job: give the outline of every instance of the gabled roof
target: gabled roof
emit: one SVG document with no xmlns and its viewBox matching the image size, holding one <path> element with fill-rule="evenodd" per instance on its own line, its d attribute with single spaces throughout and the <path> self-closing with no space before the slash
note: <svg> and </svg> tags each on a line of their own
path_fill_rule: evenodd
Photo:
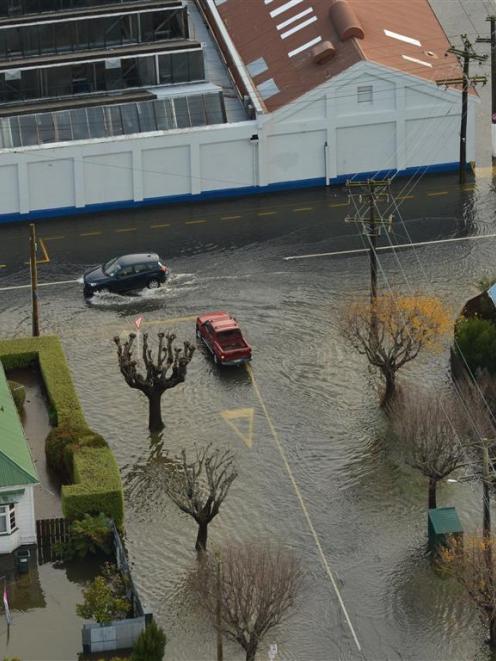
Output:
<svg viewBox="0 0 496 661">
<path fill-rule="evenodd" d="M 267 110 L 272 111 L 284 106 L 360 61 L 368 61 L 430 81 L 461 76 L 461 70 L 454 55 L 446 53 L 450 43 L 427 0 L 215 0 L 216 8 L 212 6 L 213 0 L 208 0 L 213 18 L 218 12 L 248 75 Z M 319 64 L 314 60 L 323 57 Z M 237 61 L 233 56 L 227 61 Z"/>
<path fill-rule="evenodd" d="M 16 409 L 2 364 L 0 363 L 0 488 L 28 484 L 35 484 L 39 482 L 37 474 L 24 433 L 23 427 Z"/>
</svg>

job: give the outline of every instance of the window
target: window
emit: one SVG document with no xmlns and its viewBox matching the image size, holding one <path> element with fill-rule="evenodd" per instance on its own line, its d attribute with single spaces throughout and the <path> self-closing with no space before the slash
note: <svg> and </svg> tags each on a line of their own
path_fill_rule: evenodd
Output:
<svg viewBox="0 0 496 661">
<path fill-rule="evenodd" d="M 150 262 L 151 263 L 144 263 L 135 265 L 135 271 L 136 273 L 140 273 L 147 272 L 153 270 L 154 265 Z"/>
<path fill-rule="evenodd" d="M 357 86 L 357 103 L 372 103 L 373 99 L 373 85 L 367 85 L 365 86 Z"/>
<path fill-rule="evenodd" d="M 0 535 L 5 535 L 13 533 L 16 529 L 15 510 L 15 506 L 12 502 L 11 504 L 7 505 L 0 506 Z"/>
</svg>

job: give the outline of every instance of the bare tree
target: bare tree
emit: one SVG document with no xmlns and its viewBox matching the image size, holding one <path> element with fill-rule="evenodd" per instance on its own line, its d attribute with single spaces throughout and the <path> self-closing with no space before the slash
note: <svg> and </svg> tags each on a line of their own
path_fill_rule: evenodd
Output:
<svg viewBox="0 0 496 661">
<path fill-rule="evenodd" d="M 436 495 L 437 483 L 458 468 L 462 466 L 465 460 L 465 448 L 463 444 L 462 421 L 460 414 L 460 406 L 452 395 L 414 388 L 410 388 L 395 397 L 388 407 L 393 430 L 403 444 L 406 454 L 406 462 L 421 472 L 428 480 L 428 505 L 430 509 L 437 507 Z"/>
<path fill-rule="evenodd" d="M 291 553 L 282 549 L 257 543 L 252 545 L 228 545 L 222 550 L 220 560 L 221 564 L 220 579 L 217 570 L 217 560 L 210 554 L 205 556 L 195 569 L 192 582 L 193 589 L 199 598 L 199 603 L 212 620 L 213 624 L 217 627 L 217 606 L 220 605 L 220 626 L 223 634 L 232 640 L 238 642 L 245 651 L 247 661 L 254 661 L 258 646 L 268 632 L 283 622 L 294 605 L 301 588 L 303 575 L 300 563 Z"/>
<path fill-rule="evenodd" d="M 439 554 L 439 561 L 442 567 L 448 574 L 453 576 L 464 588 L 468 596 L 477 607 L 482 620 L 489 630 L 489 643 L 492 649 L 496 651 L 496 594 L 495 569 L 492 559 L 495 555 L 496 541 L 494 537 L 465 536 L 464 538 L 456 538 L 452 537 L 445 548 L 441 548 Z M 486 562 L 489 557 L 491 562 Z"/>
<path fill-rule="evenodd" d="M 127 384 L 132 388 L 137 389 L 145 394 L 149 402 L 149 428 L 151 432 L 160 432 L 164 426 L 161 413 L 161 397 L 165 391 L 176 386 L 185 380 L 188 365 L 191 360 L 195 349 L 189 342 L 185 341 L 182 349 L 174 346 L 175 334 L 159 332 L 158 337 L 159 342 L 155 362 L 148 341 L 148 334 L 144 332 L 143 337 L 142 357 L 144 365 L 144 373 L 139 372 L 138 363 L 134 355 L 134 345 L 136 337 L 134 333 L 129 334 L 129 339 L 123 343 L 118 336 L 113 337 L 116 344 L 120 370 Z"/>
<path fill-rule="evenodd" d="M 396 296 L 387 294 L 377 297 L 373 303 L 369 302 L 357 301 L 348 304 L 343 317 L 342 330 L 345 337 L 358 352 L 365 356 L 371 365 L 379 369 L 385 381 L 385 389 L 381 403 L 382 407 L 389 402 L 395 390 L 396 374 L 403 366 L 417 357 L 421 350 L 428 347 L 435 347 L 441 335 L 446 334 L 451 327 L 450 316 L 438 299 L 421 296 Z M 371 319 L 374 319 L 374 333 L 371 328 Z"/>
<path fill-rule="evenodd" d="M 198 532 L 195 547 L 198 552 L 206 551 L 208 532 L 208 525 L 217 514 L 229 491 L 231 485 L 238 475 L 234 465 L 234 458 L 230 450 L 212 449 L 210 444 L 204 448 L 196 451 L 196 458 L 192 461 L 188 461 L 185 449 L 181 454 L 181 458 L 177 458 L 177 468 L 168 471 L 165 483 L 165 490 L 167 494 L 180 510 L 192 516 L 198 524 Z"/>
</svg>

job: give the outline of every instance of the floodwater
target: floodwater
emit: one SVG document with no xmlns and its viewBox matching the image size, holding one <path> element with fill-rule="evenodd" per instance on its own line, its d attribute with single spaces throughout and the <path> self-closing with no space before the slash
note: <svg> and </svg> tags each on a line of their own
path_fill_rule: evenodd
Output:
<svg viewBox="0 0 496 661">
<path fill-rule="evenodd" d="M 364 360 L 345 345 L 338 326 L 347 300 L 367 290 L 369 265 L 363 256 L 285 262 L 282 256 L 326 248 L 324 238 L 313 244 L 303 229 L 277 239 L 237 247 L 195 246 L 194 254 L 171 256 L 168 262 L 174 274 L 166 288 L 132 297 L 102 295 L 86 306 L 76 284 L 41 292 L 42 332 L 60 334 L 88 422 L 108 439 L 119 463 L 126 486 L 126 537 L 135 580 L 141 595 L 167 633 L 167 657 L 176 661 L 201 661 L 215 657 L 215 634 L 193 609 L 184 587 L 186 573 L 195 561 L 194 545 L 196 530 L 194 522 L 168 502 L 161 489 L 162 464 L 170 456 L 208 443 L 234 449 L 239 475 L 218 517 L 211 523 L 209 542 L 213 547 L 229 540 L 281 542 L 301 557 L 306 571 L 305 588 L 286 625 L 268 635 L 260 657 L 265 658 L 268 645 L 276 641 L 281 659 L 292 661 L 331 661 L 345 659 L 489 659 L 483 626 L 454 583 L 435 576 L 426 557 L 427 489 L 424 480 L 403 464 L 401 451 L 388 436 L 386 423 L 378 407 L 377 382 Z M 117 367 L 113 335 L 133 331 L 135 317 L 143 315 L 146 332 L 174 329 L 180 340 L 194 340 L 194 316 L 207 309 L 228 309 L 236 315 L 253 347 L 253 371 L 256 389 L 245 369 L 219 371 L 200 348 L 195 354 L 185 383 L 163 395 L 163 411 L 166 427 L 160 439 L 150 440 L 146 427 L 147 407 L 143 395 L 127 387 Z M 494 239 L 439 245 L 380 255 L 381 288 L 406 292 L 417 290 L 438 295 L 456 315 L 466 299 L 474 295 L 478 278 L 496 274 Z M 439 491 L 439 506 L 456 505 L 466 531 L 481 525 L 481 494 L 478 484 L 444 484 Z M 27 291 L 4 292 L 0 298 L 1 335 L 28 335 L 30 309 Z M 437 388 L 449 387 L 447 346 L 443 351 L 422 357 L 403 373 L 403 381 L 416 380 Z M 223 420 L 222 411 L 253 408 L 253 436 L 247 443 Z M 494 232 L 494 194 L 488 189 L 473 220 L 472 234 Z M 236 646 L 227 642 L 226 658 L 237 661 L 244 657 Z M 336 589 L 340 591 L 356 640 L 337 598 Z M 249 432 L 240 418 L 241 435 Z"/>
</svg>

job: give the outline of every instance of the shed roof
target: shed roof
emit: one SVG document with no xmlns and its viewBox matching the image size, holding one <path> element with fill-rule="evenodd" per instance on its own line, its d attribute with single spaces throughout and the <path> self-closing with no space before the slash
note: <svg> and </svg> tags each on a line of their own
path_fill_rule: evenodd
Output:
<svg viewBox="0 0 496 661">
<path fill-rule="evenodd" d="M 35 484 L 39 482 L 37 474 L 24 433 L 23 427 L 18 414 L 7 380 L 3 366 L 0 361 L 0 487 L 14 486 L 26 484 Z"/>
<path fill-rule="evenodd" d="M 284 106 L 360 61 L 368 61 L 431 81 L 461 76 L 461 70 L 455 55 L 445 53 L 451 44 L 427 0 L 326 0 L 220 0 L 216 0 L 217 9 L 233 43 L 266 108 L 272 111 Z M 315 63 L 312 52 L 313 47 L 320 47 L 328 41 L 336 53 L 325 62 Z"/>
</svg>

